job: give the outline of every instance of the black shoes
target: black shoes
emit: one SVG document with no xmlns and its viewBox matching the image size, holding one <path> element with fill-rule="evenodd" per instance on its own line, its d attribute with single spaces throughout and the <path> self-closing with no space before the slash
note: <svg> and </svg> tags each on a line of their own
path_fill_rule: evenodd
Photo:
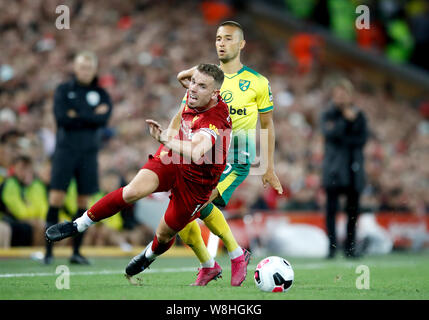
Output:
<svg viewBox="0 0 429 320">
<path fill-rule="evenodd" d="M 326 255 L 326 259 L 334 259 L 336 255 L 337 247 L 337 245 L 335 244 L 330 244 L 329 247 L 329 252 L 327 256 Z"/>
<path fill-rule="evenodd" d="M 336 251 L 334 250 L 330 250 L 328 256 L 327 254 L 326 259 L 334 259 L 336 255 Z"/>
<path fill-rule="evenodd" d="M 358 259 L 363 257 L 363 255 L 362 254 L 357 252 L 354 250 L 345 250 L 344 253 L 345 258 L 350 259 Z"/>
<path fill-rule="evenodd" d="M 156 259 L 150 260 L 144 256 L 147 249 L 147 248 L 143 251 L 143 252 L 133 258 L 129 263 L 126 268 L 126 275 L 130 277 L 135 275 L 141 272 L 149 267 L 149 265 Z"/>
<path fill-rule="evenodd" d="M 76 222 L 63 222 L 51 226 L 47 229 L 45 233 L 45 237 L 48 242 L 54 242 L 62 240 L 66 238 L 74 236 L 79 234 Z M 69 261 L 72 264 L 87 265 L 91 264 L 87 259 L 78 253 L 73 253 Z M 53 258 L 52 254 L 46 254 L 43 262 L 48 265 L 53 262 Z"/>
<path fill-rule="evenodd" d="M 358 259 L 363 257 L 363 255 L 362 253 L 358 253 L 353 250 L 344 250 L 344 257 L 348 259 Z M 336 255 L 336 251 L 334 250 L 330 250 L 328 256 L 327 254 L 326 259 L 331 260 L 335 259 Z"/>
<path fill-rule="evenodd" d="M 75 253 L 71 256 L 70 261 L 71 264 L 90 265 L 91 264 L 86 258 L 81 255 L 77 253 Z"/>
<path fill-rule="evenodd" d="M 89 265 L 91 265 L 90 261 L 83 256 L 77 253 L 74 253 L 70 258 L 69 263 L 70 261 L 70 264 Z M 42 261 L 44 265 L 50 265 L 53 263 L 54 259 L 53 255 L 45 255 Z"/>
<path fill-rule="evenodd" d="M 45 255 L 43 259 L 43 264 L 47 265 L 51 265 L 52 264 L 54 259 L 52 255 Z"/>
<path fill-rule="evenodd" d="M 74 222 L 61 222 L 63 223 L 56 224 L 48 228 L 45 233 L 45 236 L 47 240 L 52 242 L 55 241 L 59 241 L 68 237 L 74 236 L 78 233 L 77 226 L 78 225 Z"/>
</svg>

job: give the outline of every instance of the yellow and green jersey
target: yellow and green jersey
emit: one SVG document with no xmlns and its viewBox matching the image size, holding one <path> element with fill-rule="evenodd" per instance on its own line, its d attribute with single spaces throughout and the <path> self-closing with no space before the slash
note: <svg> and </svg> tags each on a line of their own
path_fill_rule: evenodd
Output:
<svg viewBox="0 0 429 320">
<path fill-rule="evenodd" d="M 231 144 L 228 156 L 228 163 L 235 163 L 250 164 L 254 161 L 256 153 L 256 127 L 259 113 L 264 113 L 273 110 L 273 98 L 268 80 L 260 74 L 244 65 L 237 73 L 231 74 L 224 74 L 224 81 L 221 90 L 221 96 L 228 105 L 233 129 Z"/>
</svg>

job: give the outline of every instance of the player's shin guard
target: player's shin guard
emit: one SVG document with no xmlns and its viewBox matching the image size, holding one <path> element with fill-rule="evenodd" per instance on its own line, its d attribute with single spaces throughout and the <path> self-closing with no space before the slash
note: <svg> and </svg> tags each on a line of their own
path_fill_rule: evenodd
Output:
<svg viewBox="0 0 429 320">
<path fill-rule="evenodd" d="M 208 265 L 208 267 L 213 267 L 214 263 L 206 247 L 201 234 L 201 230 L 196 220 L 190 222 L 186 227 L 179 232 L 179 235 L 183 242 L 190 246 L 200 262 L 203 267 L 210 261 L 212 265 Z"/>
<path fill-rule="evenodd" d="M 125 202 L 123 198 L 123 187 L 122 187 L 114 191 L 113 191 L 106 195 L 94 204 L 87 212 L 87 214 L 91 220 L 96 221 L 96 222 L 106 218 L 110 217 L 131 205 Z"/>
<path fill-rule="evenodd" d="M 220 238 L 221 238 L 232 260 L 235 257 L 243 254 L 241 249 L 235 239 L 226 221 L 224 216 L 220 210 L 214 205 L 210 203 L 211 211 L 207 217 L 203 219 L 204 222 L 211 232 Z"/>
</svg>

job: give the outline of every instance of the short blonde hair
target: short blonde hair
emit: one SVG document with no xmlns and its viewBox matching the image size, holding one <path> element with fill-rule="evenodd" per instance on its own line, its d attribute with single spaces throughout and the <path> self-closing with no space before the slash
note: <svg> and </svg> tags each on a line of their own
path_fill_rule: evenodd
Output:
<svg viewBox="0 0 429 320">
<path fill-rule="evenodd" d="M 83 50 L 85 51 L 80 51 L 80 52 L 76 54 L 74 62 L 75 61 L 80 57 L 84 57 L 86 59 L 91 60 L 94 64 L 96 68 L 98 65 L 98 59 L 95 53 L 91 51 L 87 50 Z"/>
<path fill-rule="evenodd" d="M 355 90 L 354 86 L 350 80 L 344 77 L 340 77 L 332 81 L 331 85 L 331 89 L 333 89 L 336 87 L 340 87 L 344 89 L 349 95 L 353 95 Z"/>
</svg>

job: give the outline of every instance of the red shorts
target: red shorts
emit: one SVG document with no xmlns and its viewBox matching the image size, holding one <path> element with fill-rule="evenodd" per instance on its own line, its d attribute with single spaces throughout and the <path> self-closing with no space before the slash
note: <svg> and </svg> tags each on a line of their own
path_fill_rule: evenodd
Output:
<svg viewBox="0 0 429 320">
<path fill-rule="evenodd" d="M 163 146 L 161 146 L 155 154 L 149 156 L 149 159 L 142 169 L 148 169 L 156 173 L 159 179 L 159 187 L 153 192 L 163 192 L 171 190 L 170 201 L 164 216 L 165 221 L 169 227 L 178 232 L 184 228 L 187 224 L 200 216 L 199 208 L 208 200 L 212 191 L 212 186 L 207 186 L 195 183 L 191 181 L 184 179 L 179 165 L 171 163 L 165 165 L 160 158 L 160 153 Z"/>
</svg>

